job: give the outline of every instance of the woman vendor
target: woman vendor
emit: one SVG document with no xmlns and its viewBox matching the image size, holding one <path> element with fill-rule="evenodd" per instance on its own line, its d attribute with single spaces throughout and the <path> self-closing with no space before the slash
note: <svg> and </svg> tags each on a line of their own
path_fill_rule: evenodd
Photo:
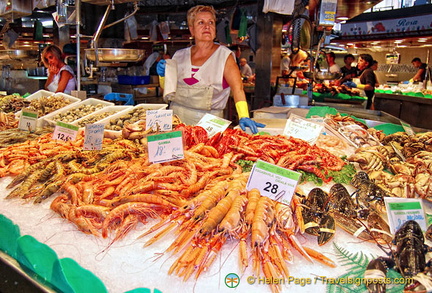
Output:
<svg viewBox="0 0 432 293">
<path fill-rule="evenodd" d="M 230 49 L 214 42 L 216 35 L 216 12 L 212 6 L 197 5 L 188 10 L 187 19 L 190 32 L 195 41 L 193 46 L 176 51 L 172 58 L 177 63 L 177 87 L 174 95 L 170 97 L 170 108 L 186 124 L 195 125 L 207 113 L 222 117 L 231 91 L 239 118 L 239 125 L 244 130 L 248 127 L 254 133 L 258 132 L 257 128 L 266 126 L 256 122 L 249 118 L 249 112 L 239 68 L 236 63 L 234 55 Z M 157 68 L 159 76 L 165 76 L 166 60 L 161 60 L 158 64 Z"/>
<path fill-rule="evenodd" d="M 360 75 L 359 77 L 360 83 L 356 83 L 352 81 L 348 81 L 343 84 L 349 87 L 355 87 L 364 90 L 367 100 L 366 109 L 371 109 L 373 101 L 375 85 L 377 84 L 376 76 L 373 69 L 371 67 L 373 64 L 374 58 L 369 54 L 360 54 L 358 60 L 357 66 L 360 71 Z"/>
<path fill-rule="evenodd" d="M 48 77 L 44 87 L 51 92 L 63 92 L 67 94 L 71 94 L 71 91 L 76 89 L 76 80 L 75 75 L 72 69 L 69 65 L 66 65 L 62 58 L 62 53 L 60 48 L 55 45 L 49 45 L 43 50 L 42 55 L 42 60 L 44 64 L 48 69 Z"/>
</svg>

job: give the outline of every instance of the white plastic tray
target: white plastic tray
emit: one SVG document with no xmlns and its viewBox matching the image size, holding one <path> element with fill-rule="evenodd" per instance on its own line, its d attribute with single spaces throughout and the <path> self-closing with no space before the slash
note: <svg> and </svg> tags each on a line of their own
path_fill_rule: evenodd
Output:
<svg viewBox="0 0 432 293">
<path fill-rule="evenodd" d="M 55 126 L 57 122 L 53 119 L 57 114 L 64 113 L 70 110 L 78 107 L 82 105 L 95 105 L 100 104 L 104 105 L 104 107 L 110 106 L 114 106 L 114 103 L 106 101 L 93 98 L 88 98 L 88 99 L 69 105 L 51 113 L 45 116 L 44 117 L 44 124 L 49 124 L 47 125 Z M 79 118 L 80 119 L 92 114 L 94 113 L 89 114 Z M 77 119 L 74 121 L 70 122 L 70 124 L 74 123 Z"/>
<path fill-rule="evenodd" d="M 59 96 L 72 102 L 70 104 L 66 106 L 56 110 L 46 115 L 39 117 L 38 116 L 36 128 L 37 127 L 41 127 L 43 126 L 45 117 L 55 112 L 60 111 L 75 104 L 76 104 L 81 101 L 81 100 L 73 96 L 67 94 L 61 93 L 56 93 L 44 90 L 40 90 L 24 98 L 27 100 L 35 100 L 39 99 L 43 97 L 50 97 L 54 96 L 57 97 Z M 16 116 L 18 120 L 19 119 L 22 111 L 21 109 L 20 111 L 16 112 Z"/>
<path fill-rule="evenodd" d="M 140 104 L 133 107 L 133 108 L 126 111 L 122 111 L 122 112 L 103 119 L 99 122 L 108 124 L 111 119 L 116 119 L 126 114 L 131 112 L 135 109 L 139 108 L 143 108 L 149 110 L 162 110 L 167 108 L 169 106 L 166 104 Z M 121 135 L 122 131 L 111 130 L 105 129 L 104 134 L 105 137 L 112 138 L 116 138 L 121 137 Z"/>
<path fill-rule="evenodd" d="M 120 105 L 116 105 L 114 106 L 107 106 L 99 110 L 95 111 L 95 112 L 84 117 L 74 121 L 72 124 L 75 125 L 80 126 L 80 129 L 84 129 L 84 127 L 79 125 L 83 120 L 91 118 L 96 115 L 99 115 L 108 112 L 117 112 L 97 121 L 91 123 L 108 123 L 109 119 L 111 119 L 115 115 L 121 114 L 123 112 L 127 113 L 129 110 L 133 108 L 133 106 L 126 105 L 122 106 Z M 105 122 L 101 121 L 105 120 Z"/>
</svg>

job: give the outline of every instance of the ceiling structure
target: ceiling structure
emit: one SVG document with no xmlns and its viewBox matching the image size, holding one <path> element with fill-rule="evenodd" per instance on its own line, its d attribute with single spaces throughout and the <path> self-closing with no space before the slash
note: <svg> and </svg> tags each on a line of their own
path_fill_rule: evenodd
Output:
<svg viewBox="0 0 432 293">
<path fill-rule="evenodd" d="M 142 0 L 138 1 L 139 13 L 143 15 L 147 14 L 164 13 L 174 13 L 178 12 L 182 13 L 186 12 L 189 8 L 198 4 L 207 5 L 212 5 L 220 11 L 227 9 L 231 9 L 237 6 L 256 5 L 258 0 Z M 429 36 L 401 36 L 390 39 L 385 39 L 386 35 L 377 40 L 359 39 L 354 40 L 344 39 L 333 40 L 334 45 L 344 45 L 349 47 L 364 48 L 369 48 L 373 50 L 387 50 L 390 48 L 395 48 L 409 46 L 420 47 L 429 46 L 432 42 L 432 31 Z M 367 14 L 361 14 L 383 0 L 337 0 L 336 22 L 340 22 L 345 19 L 354 20 Z M 80 0 L 85 3 L 100 5 L 107 5 L 113 0 Z M 309 0 L 309 5 L 318 7 L 320 0 Z M 114 0 L 118 4 L 135 2 L 132 0 Z M 49 17 L 55 7 L 50 7 L 46 9 Z M 252 9 L 248 9 L 249 13 L 257 13 Z M 307 1 L 305 0 L 295 0 L 298 1 Z"/>
<path fill-rule="evenodd" d="M 338 0 L 337 2 L 337 6 L 336 19 L 340 21 L 351 19 L 361 14 L 365 11 L 373 7 L 382 1 L 383 0 Z"/>
<path fill-rule="evenodd" d="M 396 31 L 388 33 L 378 33 L 355 35 L 340 36 L 334 39 L 332 43 L 342 45 L 351 48 L 367 49 L 378 52 L 395 50 L 399 48 L 428 48 L 432 46 L 432 30 L 425 28 L 420 30 L 404 31 Z M 390 20 L 403 20 L 409 17 L 429 18 L 432 13 L 432 5 L 420 5 L 399 9 L 387 10 L 361 14 L 346 21 L 347 24 L 359 26 L 363 23 L 368 23 L 371 25 L 374 23 Z"/>
</svg>

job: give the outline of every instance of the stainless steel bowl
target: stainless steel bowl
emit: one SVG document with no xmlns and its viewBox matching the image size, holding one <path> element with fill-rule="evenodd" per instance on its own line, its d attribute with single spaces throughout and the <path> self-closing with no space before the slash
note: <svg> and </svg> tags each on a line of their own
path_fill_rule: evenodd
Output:
<svg viewBox="0 0 432 293">
<path fill-rule="evenodd" d="M 99 48 L 97 52 L 99 62 L 119 62 L 117 63 L 126 62 L 137 62 L 143 59 L 145 55 L 145 50 L 135 49 L 103 48 Z M 85 49 L 85 54 L 87 59 L 91 61 L 96 61 L 95 49 Z"/>
<path fill-rule="evenodd" d="M 37 58 L 38 54 L 38 50 L 22 50 L 16 49 L 18 50 L 0 50 L 0 60 L 16 60 L 29 59 L 33 59 Z"/>
<path fill-rule="evenodd" d="M 337 79 L 341 77 L 341 74 L 339 73 L 321 72 L 316 72 L 314 78 L 320 80 L 333 80 Z"/>
</svg>

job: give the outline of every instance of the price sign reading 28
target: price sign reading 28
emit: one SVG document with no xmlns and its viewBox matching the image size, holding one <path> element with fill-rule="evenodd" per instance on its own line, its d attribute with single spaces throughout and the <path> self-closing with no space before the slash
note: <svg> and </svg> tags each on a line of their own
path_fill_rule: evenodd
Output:
<svg viewBox="0 0 432 293">
<path fill-rule="evenodd" d="M 174 131 L 165 133 L 153 135 L 147 137 L 148 144 L 148 148 L 149 160 L 153 163 L 157 163 L 178 160 L 184 158 L 182 131 Z"/>
<path fill-rule="evenodd" d="M 73 125 L 58 121 L 56 124 L 53 134 L 53 139 L 56 140 L 60 140 L 65 142 L 71 140 L 75 140 L 78 132 L 79 128 L 78 126 Z"/>
<path fill-rule="evenodd" d="M 247 185 L 247 191 L 255 188 L 259 189 L 262 195 L 268 197 L 285 204 L 290 204 L 293 195 L 299 179 L 300 179 L 301 174 L 297 172 L 277 166 L 261 160 L 258 160 L 254 165 L 251 171 L 251 175 L 249 177 Z"/>
</svg>

